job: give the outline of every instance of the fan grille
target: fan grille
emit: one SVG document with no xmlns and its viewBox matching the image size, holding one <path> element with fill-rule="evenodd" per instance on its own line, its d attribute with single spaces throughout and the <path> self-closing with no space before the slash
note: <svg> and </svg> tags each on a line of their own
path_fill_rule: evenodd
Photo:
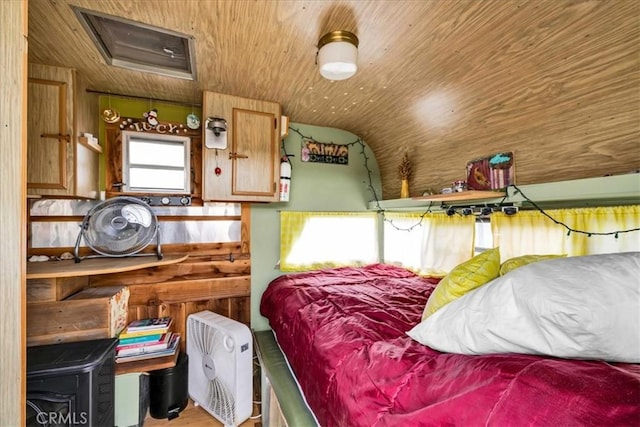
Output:
<svg viewBox="0 0 640 427">
<path fill-rule="evenodd" d="M 91 249 L 103 255 L 112 256 L 125 256 L 134 254 L 142 250 L 152 242 L 158 231 L 158 222 L 154 212 L 143 202 L 132 197 L 121 196 L 105 201 L 97 205 L 88 213 L 83 222 L 82 231 L 85 241 Z"/>
<path fill-rule="evenodd" d="M 236 387 L 234 369 L 236 363 L 235 356 L 229 346 L 235 344 L 231 338 L 220 330 L 200 321 L 190 316 L 187 327 L 188 337 L 188 353 L 191 348 L 191 369 L 198 372 L 197 376 L 201 382 L 202 387 L 189 388 L 194 397 L 206 410 L 228 426 L 237 425 L 238 418 L 236 397 L 233 391 Z"/>
</svg>

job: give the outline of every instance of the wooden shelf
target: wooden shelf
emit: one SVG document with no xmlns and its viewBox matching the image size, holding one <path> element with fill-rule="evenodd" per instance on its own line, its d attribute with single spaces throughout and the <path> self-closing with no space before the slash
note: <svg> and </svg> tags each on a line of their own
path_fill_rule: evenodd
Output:
<svg viewBox="0 0 640 427">
<path fill-rule="evenodd" d="M 73 277 L 115 273 L 172 264 L 182 262 L 188 258 L 188 254 L 167 254 L 160 260 L 154 255 L 147 256 L 113 257 L 90 258 L 77 263 L 73 260 L 34 262 L 27 263 L 27 270 L 26 279 L 33 279 Z"/>
<path fill-rule="evenodd" d="M 430 201 L 437 201 L 441 202 L 450 201 L 457 201 L 476 200 L 496 198 L 507 196 L 505 192 L 495 191 L 485 191 L 469 190 L 467 191 L 457 192 L 446 194 L 439 194 L 412 198 L 413 200 Z"/>
<path fill-rule="evenodd" d="M 115 374 L 117 375 L 138 372 L 145 372 L 173 367 L 175 366 L 181 350 L 178 347 L 174 355 L 170 355 L 166 356 L 143 360 L 119 363 L 115 363 Z"/>
<path fill-rule="evenodd" d="M 83 136 L 79 137 L 78 138 L 79 142 L 83 145 L 92 150 L 98 153 L 102 153 L 103 151 L 101 146 L 97 144 L 90 142 L 88 138 Z"/>
<path fill-rule="evenodd" d="M 566 208 L 575 207 L 640 204 L 640 172 L 627 174 L 536 184 L 528 184 L 518 185 L 520 192 L 512 188 L 508 188 L 507 194 L 499 192 L 470 190 L 463 192 L 402 199 L 394 199 L 369 202 L 368 209 L 373 210 L 419 211 L 427 209 L 433 212 L 443 211 L 442 205 L 471 205 L 478 200 L 476 204 L 509 203 L 526 208 L 530 206 L 530 200 L 545 208 Z"/>
</svg>

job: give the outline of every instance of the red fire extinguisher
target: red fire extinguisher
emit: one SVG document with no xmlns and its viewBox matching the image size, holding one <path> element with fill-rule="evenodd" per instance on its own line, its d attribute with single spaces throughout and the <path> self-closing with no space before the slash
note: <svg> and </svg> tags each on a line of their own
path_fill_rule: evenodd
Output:
<svg viewBox="0 0 640 427">
<path fill-rule="evenodd" d="M 286 155 L 282 156 L 280 166 L 280 173 L 279 196 L 279 200 L 283 202 L 288 202 L 289 200 L 290 189 L 291 181 L 291 172 L 292 170 L 290 162 Z"/>
</svg>

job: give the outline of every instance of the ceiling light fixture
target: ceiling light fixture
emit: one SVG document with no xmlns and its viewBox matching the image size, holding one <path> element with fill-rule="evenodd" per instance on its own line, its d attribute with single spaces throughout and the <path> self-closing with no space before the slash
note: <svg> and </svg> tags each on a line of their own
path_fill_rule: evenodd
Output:
<svg viewBox="0 0 640 427">
<path fill-rule="evenodd" d="M 331 80 L 343 80 L 351 77 L 357 72 L 357 50 L 359 41 L 356 35 L 348 31 L 339 30 L 327 33 L 321 37 L 318 43 L 318 49 L 317 58 L 320 74 L 325 78 Z"/>
</svg>

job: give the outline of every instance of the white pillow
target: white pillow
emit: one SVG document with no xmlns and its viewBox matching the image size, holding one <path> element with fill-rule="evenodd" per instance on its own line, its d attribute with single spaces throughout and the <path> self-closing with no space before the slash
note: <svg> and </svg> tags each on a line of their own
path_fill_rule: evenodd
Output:
<svg viewBox="0 0 640 427">
<path fill-rule="evenodd" d="M 408 335 L 417 341 L 439 351 L 466 354 L 516 353 L 537 354 L 564 358 L 595 359 L 619 362 L 640 363 L 640 252 L 631 252 L 551 259 L 523 266 L 472 291 L 446 305 L 409 331 Z"/>
</svg>

